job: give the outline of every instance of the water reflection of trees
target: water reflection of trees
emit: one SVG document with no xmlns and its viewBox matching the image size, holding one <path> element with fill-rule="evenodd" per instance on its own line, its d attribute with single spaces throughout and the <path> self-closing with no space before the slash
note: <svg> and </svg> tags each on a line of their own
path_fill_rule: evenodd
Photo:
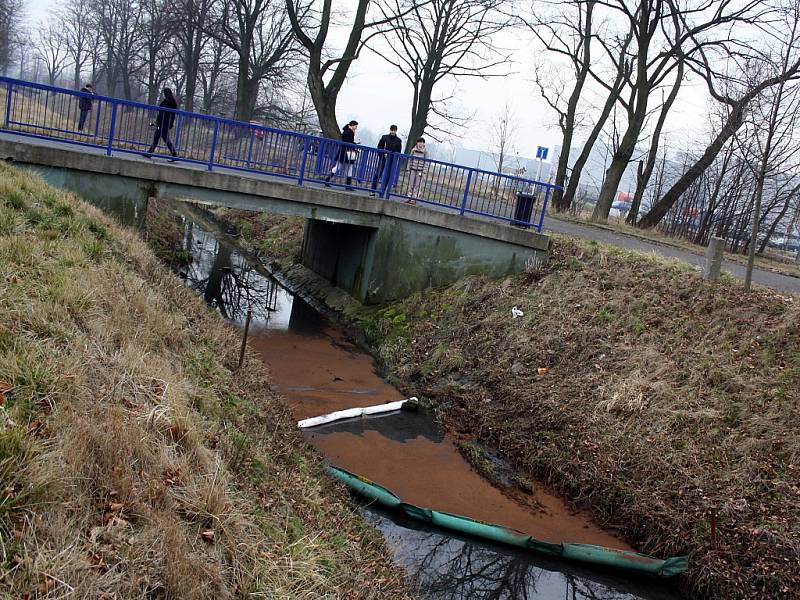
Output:
<svg viewBox="0 0 800 600">
<path fill-rule="evenodd" d="M 478 599 L 495 600 L 527 600 L 546 598 L 563 598 L 567 600 L 617 600 L 638 598 L 639 596 L 617 591 L 601 583 L 567 572 L 555 572 L 539 567 L 523 554 L 504 553 L 492 548 L 445 536 L 438 532 L 426 532 L 416 531 L 410 550 L 415 560 L 408 568 L 409 574 L 424 595 L 430 598 L 446 600 Z"/>
<path fill-rule="evenodd" d="M 184 228 L 183 249 L 192 254 L 192 262 L 183 272 L 188 282 L 197 290 L 202 293 L 207 303 L 217 309 L 224 318 L 240 323 L 245 321 L 248 307 L 252 306 L 254 322 L 267 323 L 272 312 L 277 310 L 279 287 L 275 281 L 261 273 L 241 255 L 234 251 L 232 247 L 219 241 L 213 236 L 204 231 L 191 221 L 187 220 Z"/>
</svg>

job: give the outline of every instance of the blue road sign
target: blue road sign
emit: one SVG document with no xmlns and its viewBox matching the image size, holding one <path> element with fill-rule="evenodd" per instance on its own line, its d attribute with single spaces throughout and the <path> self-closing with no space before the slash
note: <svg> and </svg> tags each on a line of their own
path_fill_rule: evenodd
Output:
<svg viewBox="0 0 800 600">
<path fill-rule="evenodd" d="M 548 155 L 548 150 L 550 150 L 546 147 L 537 147 L 536 158 L 542 160 L 546 160 Z"/>
</svg>

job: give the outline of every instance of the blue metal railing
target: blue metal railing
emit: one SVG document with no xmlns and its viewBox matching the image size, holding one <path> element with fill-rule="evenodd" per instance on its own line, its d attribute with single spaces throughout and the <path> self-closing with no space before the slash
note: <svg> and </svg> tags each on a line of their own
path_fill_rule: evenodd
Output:
<svg viewBox="0 0 800 600">
<path fill-rule="evenodd" d="M 557 186 L 524 178 L 428 159 L 421 159 L 340 141 L 180 110 L 161 109 L 149 105 L 4 77 L 0 77 L 0 105 L 5 107 L 2 130 L 9 133 L 104 149 L 106 154 L 119 153 L 146 154 L 157 133 L 154 124 L 160 111 L 176 115 L 169 136 L 178 155 L 176 160 L 206 166 L 208 170 L 221 168 L 293 180 L 300 186 L 310 182 L 371 192 L 384 199 L 398 199 L 452 210 L 461 215 L 493 218 L 541 231 L 550 195 Z M 93 105 L 83 128 L 79 130 L 81 98 L 88 98 Z M 153 156 L 170 156 L 161 140 Z"/>
</svg>

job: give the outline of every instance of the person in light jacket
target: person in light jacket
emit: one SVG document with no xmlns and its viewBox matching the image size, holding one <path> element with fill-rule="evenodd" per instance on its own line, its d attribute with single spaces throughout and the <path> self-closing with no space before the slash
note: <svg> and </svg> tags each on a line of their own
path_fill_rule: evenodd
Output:
<svg viewBox="0 0 800 600">
<path fill-rule="evenodd" d="M 89 114 L 92 109 L 93 103 L 92 98 L 85 96 L 81 96 L 79 99 L 78 105 L 80 113 L 79 117 L 78 128 L 79 131 L 83 131 Z M 81 93 L 94 95 L 93 86 L 87 83 L 80 91 Z"/>
<path fill-rule="evenodd" d="M 415 204 L 415 198 L 419 198 L 420 194 L 428 168 L 429 163 L 427 162 L 428 154 L 426 148 L 426 142 L 424 138 L 419 138 L 416 142 L 410 153 L 411 158 L 409 159 L 408 168 L 409 180 L 408 195 L 412 197 L 406 201 L 406 203 Z"/>
<path fill-rule="evenodd" d="M 164 141 L 174 160 L 178 156 L 169 138 L 169 132 L 174 125 L 176 114 L 170 110 L 163 110 L 164 109 L 177 109 L 177 102 L 170 88 L 164 88 L 162 92 L 165 99 L 158 105 L 162 110 L 159 110 L 155 123 L 150 124 L 154 126 L 154 134 L 151 146 L 144 156 L 149 157 L 155 151 L 160 139 Z"/>
<path fill-rule="evenodd" d="M 329 187 L 329 182 L 334 175 L 339 176 L 344 175 L 346 178 L 346 189 L 351 190 L 351 186 L 355 163 L 358 157 L 358 151 L 351 146 L 341 145 L 338 149 L 335 160 L 335 164 L 325 180 L 326 187 Z M 341 135 L 341 141 L 350 144 L 358 143 L 355 139 L 355 134 L 359 125 L 357 121 L 351 120 L 343 129 Z"/>
</svg>

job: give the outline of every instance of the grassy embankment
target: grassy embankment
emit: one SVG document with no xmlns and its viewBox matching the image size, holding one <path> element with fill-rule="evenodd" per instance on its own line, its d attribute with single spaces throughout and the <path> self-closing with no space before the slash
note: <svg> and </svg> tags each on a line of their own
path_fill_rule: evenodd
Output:
<svg viewBox="0 0 800 600">
<path fill-rule="evenodd" d="M 615 527 L 640 549 L 660 555 L 690 553 L 692 567 L 686 583 L 693 593 L 712 598 L 800 598 L 800 396 L 800 307 L 796 301 L 763 290 L 744 296 L 739 283 L 706 284 L 689 268 L 610 248 L 558 240 L 552 263 L 540 272 L 499 281 L 471 277 L 449 288 L 423 293 L 360 319 L 378 345 L 381 356 L 399 378 L 413 384 L 416 391 L 436 400 L 449 427 L 496 448 L 518 468 L 557 488 L 574 503 L 592 507 L 601 521 Z M 523 318 L 511 319 L 514 304 L 526 312 Z M 712 542 L 711 518 L 718 520 L 716 545 Z"/>
<path fill-rule="evenodd" d="M 551 211 L 548 217 L 560 220 L 608 230 L 660 244 L 674 247 L 701 256 L 705 256 L 707 248 L 684 238 L 673 237 L 652 229 L 642 229 L 629 225 L 621 218 L 609 218 L 606 223 L 596 223 L 591 221 L 591 213 L 587 211 L 576 217 L 566 213 L 556 213 Z M 796 252 L 784 252 L 768 247 L 763 255 L 755 255 L 755 267 L 767 271 L 800 278 L 800 264 L 796 259 Z M 724 255 L 725 259 L 743 266 L 747 264 L 747 255 L 726 251 Z"/>
<path fill-rule="evenodd" d="M 527 473 L 555 488 L 576 505 L 592 508 L 599 521 L 615 528 L 639 549 L 658 555 L 691 554 L 691 569 L 683 585 L 695 597 L 755 599 L 800 598 L 800 301 L 760 289 L 748 295 L 729 277 L 715 286 L 702 281 L 690 266 L 612 248 L 556 237 L 552 262 L 539 271 L 498 281 L 473 276 L 447 288 L 426 291 L 391 306 L 361 309 L 347 316 L 366 330 L 381 359 L 408 391 L 436 400 L 443 420 L 460 439 L 476 439 L 512 461 L 523 480 Z M 511 319 L 511 306 L 522 308 L 525 317 Z M 716 519 L 716 544 L 712 538 L 712 519 Z"/>
<path fill-rule="evenodd" d="M 259 360 L 250 356 L 237 372 L 238 336 L 163 267 L 144 243 L 74 197 L 49 188 L 31 174 L 0 164 L 0 597 L 182 598 L 403 597 L 402 574 L 393 569 L 377 533 L 360 521 L 340 489 L 324 477 L 319 459 L 304 444 L 280 398 L 270 391 L 268 376 Z"/>
</svg>

